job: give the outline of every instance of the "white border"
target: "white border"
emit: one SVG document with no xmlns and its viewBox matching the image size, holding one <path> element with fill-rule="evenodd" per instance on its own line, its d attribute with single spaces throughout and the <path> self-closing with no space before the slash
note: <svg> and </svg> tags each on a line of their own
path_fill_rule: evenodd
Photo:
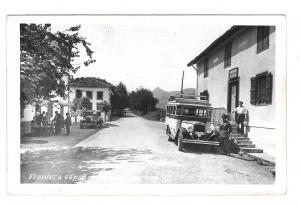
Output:
<svg viewBox="0 0 300 205">
<path fill-rule="evenodd" d="M 179 16 L 137 16 L 132 16 L 32 16 L 9 16 L 7 19 L 7 91 L 7 114 L 7 147 L 8 152 L 7 159 L 7 188 L 8 194 L 15 195 L 193 195 L 271 195 L 284 194 L 286 190 L 286 133 L 286 68 L 286 20 L 285 16 L 273 16 L 269 15 L 261 16 L 235 16 L 231 15 L 227 16 L 214 15 L 210 16 L 183 15 Z M 96 24 L 102 21 L 106 23 L 148 24 L 159 23 L 163 24 L 169 22 L 194 26 L 199 19 L 208 25 L 213 24 L 231 23 L 237 25 L 276 25 L 276 83 L 276 107 L 277 137 L 276 147 L 277 151 L 276 160 L 276 183 L 273 185 L 181 185 L 174 184 L 168 185 L 153 185 L 95 184 L 57 185 L 51 184 L 36 185 L 38 184 L 20 184 L 20 157 L 19 153 L 20 141 L 19 135 L 20 131 L 19 122 L 19 23 L 29 22 L 40 23 L 48 22 L 64 24 L 76 22 L 76 24 Z"/>
</svg>

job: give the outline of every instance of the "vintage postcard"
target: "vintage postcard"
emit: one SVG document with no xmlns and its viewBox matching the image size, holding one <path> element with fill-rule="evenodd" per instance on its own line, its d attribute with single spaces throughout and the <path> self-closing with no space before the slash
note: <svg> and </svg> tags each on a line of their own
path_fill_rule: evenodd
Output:
<svg viewBox="0 0 300 205">
<path fill-rule="evenodd" d="M 7 120 L 8 125 L 7 136 L 8 164 L 7 183 L 8 193 L 19 195 L 194 195 L 284 194 L 286 185 L 286 21 L 284 16 L 276 15 L 262 16 L 206 15 L 111 15 L 31 16 L 7 16 L 7 92 L 8 101 Z"/>
</svg>

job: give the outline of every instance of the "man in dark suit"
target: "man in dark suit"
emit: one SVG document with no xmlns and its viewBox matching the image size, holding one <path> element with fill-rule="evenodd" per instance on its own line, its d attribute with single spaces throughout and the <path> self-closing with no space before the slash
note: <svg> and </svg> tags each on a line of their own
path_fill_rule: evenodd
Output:
<svg viewBox="0 0 300 205">
<path fill-rule="evenodd" d="M 55 116 L 53 120 L 53 123 L 55 127 L 55 135 L 59 135 L 61 132 L 61 127 L 62 129 L 61 122 L 62 121 L 61 118 L 64 118 L 57 112 L 59 111 L 55 111 Z"/>
<path fill-rule="evenodd" d="M 67 132 L 66 135 L 69 135 L 70 133 L 71 118 L 69 114 L 70 113 L 66 113 L 66 117 L 65 121 L 66 131 Z"/>
</svg>

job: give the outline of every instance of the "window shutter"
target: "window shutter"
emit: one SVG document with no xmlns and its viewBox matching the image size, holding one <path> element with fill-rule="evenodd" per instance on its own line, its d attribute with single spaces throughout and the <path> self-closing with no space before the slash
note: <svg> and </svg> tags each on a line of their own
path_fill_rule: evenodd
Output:
<svg viewBox="0 0 300 205">
<path fill-rule="evenodd" d="M 264 26 L 263 39 L 263 48 L 268 48 L 269 46 L 269 28 L 267 25 L 265 28 Z"/>
<path fill-rule="evenodd" d="M 263 39 L 262 41 L 263 37 L 263 29 L 262 31 L 263 27 L 257 27 L 257 51 L 258 51 L 262 50 L 263 46 Z"/>
<path fill-rule="evenodd" d="M 266 102 L 267 104 L 271 104 L 272 102 L 272 74 L 270 73 L 269 72 L 266 76 Z"/>
<path fill-rule="evenodd" d="M 250 103 L 254 105 L 256 104 L 256 79 L 257 78 L 253 77 L 251 79 L 251 83 L 250 98 Z"/>
<path fill-rule="evenodd" d="M 268 48 L 269 46 L 269 37 L 267 36 L 268 37 L 264 37 L 263 42 L 262 41 L 263 48 Z"/>
</svg>

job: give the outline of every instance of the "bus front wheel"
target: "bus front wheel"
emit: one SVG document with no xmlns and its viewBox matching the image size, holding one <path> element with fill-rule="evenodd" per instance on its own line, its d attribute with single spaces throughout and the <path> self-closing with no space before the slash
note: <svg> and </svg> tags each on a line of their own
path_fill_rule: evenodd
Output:
<svg viewBox="0 0 300 205">
<path fill-rule="evenodd" d="M 182 131 L 179 131 L 178 136 L 178 141 L 177 146 L 178 144 L 178 150 L 181 151 L 183 150 L 183 142 L 182 144 L 183 135 Z"/>
</svg>

